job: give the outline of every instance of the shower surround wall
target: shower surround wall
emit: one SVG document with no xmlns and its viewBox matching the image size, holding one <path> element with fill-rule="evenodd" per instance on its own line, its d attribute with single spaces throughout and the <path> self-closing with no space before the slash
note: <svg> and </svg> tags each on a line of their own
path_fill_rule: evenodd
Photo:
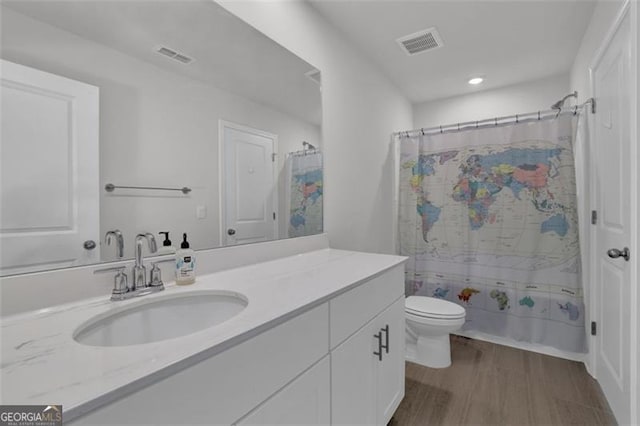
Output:
<svg viewBox="0 0 640 426">
<path fill-rule="evenodd" d="M 441 99 L 415 104 L 413 110 L 414 128 L 425 128 L 461 122 L 472 121 L 548 109 L 551 104 L 566 94 L 571 92 L 568 74 L 562 74 L 490 90 L 483 90 L 479 89 L 464 95 Z M 586 96 L 587 92 L 583 92 L 582 96 Z"/>
</svg>

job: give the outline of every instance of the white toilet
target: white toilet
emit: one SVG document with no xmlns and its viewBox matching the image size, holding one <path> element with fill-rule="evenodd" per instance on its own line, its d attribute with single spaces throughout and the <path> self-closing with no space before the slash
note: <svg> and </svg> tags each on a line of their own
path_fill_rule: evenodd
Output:
<svg viewBox="0 0 640 426">
<path fill-rule="evenodd" d="M 409 296 L 405 301 L 406 333 L 406 359 L 413 362 L 432 368 L 444 368 L 451 365 L 451 355 L 449 333 L 458 330 L 464 324 L 466 312 L 465 308 L 454 303 L 441 299 L 423 296 Z"/>
</svg>

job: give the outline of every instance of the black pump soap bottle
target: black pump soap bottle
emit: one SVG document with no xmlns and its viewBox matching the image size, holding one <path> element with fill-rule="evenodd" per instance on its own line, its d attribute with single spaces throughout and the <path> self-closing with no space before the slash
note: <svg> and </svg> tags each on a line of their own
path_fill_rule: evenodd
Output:
<svg viewBox="0 0 640 426">
<path fill-rule="evenodd" d="M 194 251 L 190 249 L 190 246 L 187 240 L 187 234 L 184 233 L 182 242 L 180 248 L 176 253 L 176 285 L 184 285 L 193 284 L 195 281 L 195 255 Z"/>
<path fill-rule="evenodd" d="M 163 232 L 159 232 L 160 235 L 164 235 L 164 240 L 162 244 L 162 246 L 158 251 L 158 255 L 173 255 L 176 253 L 176 249 L 172 244 L 171 240 L 169 238 L 169 234 L 168 230 Z"/>
</svg>

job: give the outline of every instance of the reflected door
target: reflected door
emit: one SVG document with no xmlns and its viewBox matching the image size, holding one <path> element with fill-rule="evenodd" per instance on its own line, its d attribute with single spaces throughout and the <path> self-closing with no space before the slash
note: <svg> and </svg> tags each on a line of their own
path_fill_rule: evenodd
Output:
<svg viewBox="0 0 640 426">
<path fill-rule="evenodd" d="M 275 157 L 274 153 L 277 142 L 277 136 L 258 130 L 226 122 L 221 122 L 222 132 L 222 171 L 223 187 L 221 205 L 223 210 L 221 232 L 224 245 L 231 245 L 267 241 L 278 238 L 276 217 L 277 195 L 274 174 Z"/>
<path fill-rule="evenodd" d="M 628 424 L 630 420 L 630 379 L 631 375 L 630 354 L 630 289 L 630 271 L 637 259 L 636 252 L 626 257 L 624 248 L 630 247 L 631 224 L 630 206 L 631 194 L 630 166 L 631 130 L 631 106 L 629 96 L 631 89 L 630 67 L 631 53 L 629 14 L 627 14 L 593 70 L 593 79 L 597 109 L 594 118 L 595 137 L 593 142 L 596 152 L 598 221 L 596 230 L 595 255 L 595 268 L 596 286 L 595 297 L 597 321 L 596 354 L 596 376 L 619 423 Z"/>
<path fill-rule="evenodd" d="M 99 162 L 98 158 L 99 126 L 99 92 L 97 87 L 2 60 L 1 88 L 0 191 L 0 266 L 3 274 L 27 272 L 36 265 L 39 269 L 60 267 L 99 261 Z"/>
</svg>

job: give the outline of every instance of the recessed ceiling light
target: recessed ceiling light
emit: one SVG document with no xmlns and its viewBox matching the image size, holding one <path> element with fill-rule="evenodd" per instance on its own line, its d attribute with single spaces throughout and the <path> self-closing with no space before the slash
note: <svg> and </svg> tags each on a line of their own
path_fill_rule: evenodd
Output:
<svg viewBox="0 0 640 426">
<path fill-rule="evenodd" d="M 468 79 L 468 84 L 475 85 L 477 85 L 483 82 L 484 79 L 481 77 L 477 77 L 473 78 L 472 77 L 469 81 Z"/>
</svg>

